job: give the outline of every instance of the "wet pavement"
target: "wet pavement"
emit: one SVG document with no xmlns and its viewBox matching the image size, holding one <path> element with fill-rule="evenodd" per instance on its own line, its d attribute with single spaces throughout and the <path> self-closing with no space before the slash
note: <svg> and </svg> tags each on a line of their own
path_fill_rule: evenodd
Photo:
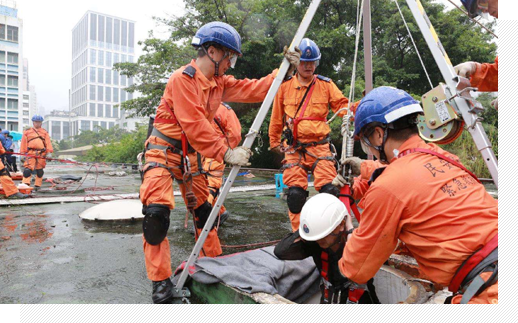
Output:
<svg viewBox="0 0 518 323">
<path fill-rule="evenodd" d="M 0 207 L 0 303 L 151 303 L 151 283 L 146 276 L 142 246 L 142 222 L 94 222 L 81 220 L 78 215 L 95 204 L 81 202 L 76 203 Z M 230 193 L 225 204 L 231 215 L 220 229 L 219 235 L 223 245 L 237 245 L 271 241 L 283 238 L 290 230 L 286 201 L 276 198 L 273 191 Z M 51 184 L 46 182 L 42 191 L 36 192 L 37 196 L 54 196 L 125 193 L 137 193 L 140 183 L 139 173 L 134 172 L 125 177 L 111 177 L 106 174 L 90 174 L 78 190 L 79 183 L 68 184 L 65 191 L 50 190 Z M 173 268 L 187 258 L 194 245 L 194 239 L 191 219 L 188 230 L 184 228 L 186 209 L 181 198 L 176 198 L 176 209 L 171 212 L 171 221 L 168 233 L 171 247 L 171 256 Z M 45 175 L 51 177 L 68 174 L 83 176 L 86 169 L 50 165 Z M 246 179 L 240 176 L 236 181 L 236 186 L 274 184 L 273 175 Z M 247 249 L 223 248 L 225 255 Z M 93 187 L 114 189 L 96 192 L 87 189 Z M 104 167 L 99 171 L 122 171 Z M 310 187 L 311 196 L 316 192 Z"/>
<path fill-rule="evenodd" d="M 89 203 L 66 203 L 4 207 L 0 208 L 0 303 L 151 303 L 151 284 L 146 275 L 142 247 L 141 222 L 115 222 L 101 223 L 81 220 L 78 216 L 84 210 L 94 205 Z M 277 240 L 289 232 L 290 226 L 285 201 L 274 198 L 275 191 L 230 193 L 225 204 L 231 215 L 220 230 L 220 238 L 223 245 L 236 245 Z M 191 220 L 188 230 L 184 228 L 185 204 L 177 197 L 177 208 L 171 212 L 171 222 L 168 234 L 170 241 L 173 268 L 187 258 L 194 245 L 194 239 Z M 73 195 L 127 193 L 137 193 L 140 182 L 139 175 L 134 173 L 124 177 L 111 177 L 101 173 L 97 178 L 97 187 L 113 186 L 115 190 L 94 192 L 81 189 L 95 186 L 95 175 L 91 174 Z M 273 184 L 273 178 L 261 177 L 250 179 L 239 177 L 235 186 Z M 49 167 L 46 176 L 69 174 L 83 176 L 84 170 L 71 168 Z M 51 196 L 71 194 L 79 184 L 70 184 L 66 191 L 49 191 L 50 184 L 46 183 L 41 192 L 35 192 L 39 196 Z M 247 249 L 224 248 L 224 254 L 233 253 Z"/>
</svg>

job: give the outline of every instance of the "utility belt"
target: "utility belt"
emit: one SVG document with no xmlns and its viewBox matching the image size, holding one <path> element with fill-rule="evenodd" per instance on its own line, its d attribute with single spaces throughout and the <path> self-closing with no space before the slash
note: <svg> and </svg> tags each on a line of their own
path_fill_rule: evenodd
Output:
<svg viewBox="0 0 518 323">
<path fill-rule="evenodd" d="M 498 234 L 496 234 L 484 247 L 472 255 L 460 266 L 448 287 L 449 290 L 455 294 L 462 294 L 461 304 L 466 304 L 475 296 L 480 294 L 486 289 L 498 281 Z M 487 281 L 483 280 L 480 275 L 485 272 L 491 272 L 493 273 Z"/>
<path fill-rule="evenodd" d="M 171 153 L 182 156 L 180 166 L 178 167 L 183 173 L 187 162 L 186 157 L 187 154 L 191 154 L 196 152 L 194 148 L 187 142 L 187 139 L 183 133 L 182 136 L 182 140 L 178 140 L 169 137 L 160 132 L 159 130 L 153 127 L 150 135 L 161 139 L 167 142 L 171 146 L 166 146 L 148 143 L 146 146 L 146 151 L 153 149 L 163 150 L 167 162 L 167 153 L 168 149 Z M 171 168 L 175 168 L 177 167 L 172 167 L 156 162 L 148 162 L 142 174 L 142 176 L 151 169 L 158 167 L 165 168 L 171 173 L 172 177 L 174 177 Z M 197 176 L 201 174 L 206 174 L 203 170 L 202 159 L 201 155 L 197 153 L 198 172 L 192 174 L 192 176 Z M 178 183 L 182 184 L 183 180 L 175 178 Z"/>
<path fill-rule="evenodd" d="M 337 162 L 335 158 L 336 154 L 336 150 L 334 146 L 331 142 L 329 135 L 323 139 L 319 141 L 306 143 L 297 143 L 297 145 L 293 147 L 294 151 L 289 153 L 299 152 L 299 160 L 295 163 L 285 164 L 281 167 L 281 171 L 297 166 L 300 167 L 309 173 L 313 173 L 318 164 L 322 160 L 333 161 L 337 166 Z M 323 145 L 325 144 L 329 144 L 332 155 L 330 156 L 320 157 L 313 154 L 307 151 L 307 148 L 319 145 Z M 302 164 L 302 158 L 306 159 L 306 154 L 316 159 L 312 166 L 308 167 Z M 283 150 L 285 151 L 289 149 L 289 148 Z"/>
</svg>

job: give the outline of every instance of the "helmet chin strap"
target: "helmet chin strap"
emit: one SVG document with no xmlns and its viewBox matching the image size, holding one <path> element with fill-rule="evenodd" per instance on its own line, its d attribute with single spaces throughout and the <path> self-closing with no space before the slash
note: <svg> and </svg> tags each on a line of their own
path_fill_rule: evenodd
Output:
<svg viewBox="0 0 518 323">
<path fill-rule="evenodd" d="M 214 63 L 215 67 L 215 71 L 214 76 L 219 76 L 219 64 L 228 56 L 228 52 L 225 52 L 225 54 L 221 60 L 219 61 L 215 61 L 208 53 L 206 48 L 202 46 L 201 46 L 209 59 Z"/>
<path fill-rule="evenodd" d="M 342 225 L 344 226 L 344 230 L 341 232 L 337 234 L 331 233 L 329 234 L 336 237 L 335 240 L 327 249 L 330 250 L 337 244 L 341 243 L 345 232 L 347 231 L 345 223 Z"/>
<path fill-rule="evenodd" d="M 376 146 L 372 145 L 372 144 L 367 137 L 363 137 L 364 142 L 369 146 L 372 147 L 378 151 L 380 155 L 380 159 L 379 157 L 380 162 L 384 164 L 388 164 L 389 162 L 386 155 L 384 148 L 386 141 L 388 137 L 388 127 L 384 127 L 384 133 L 382 143 L 380 146 Z"/>
</svg>

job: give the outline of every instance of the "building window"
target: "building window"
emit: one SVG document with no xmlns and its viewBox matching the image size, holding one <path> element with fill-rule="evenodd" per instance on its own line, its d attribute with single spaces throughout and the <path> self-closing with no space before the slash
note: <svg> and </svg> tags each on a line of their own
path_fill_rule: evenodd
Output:
<svg viewBox="0 0 518 323">
<path fill-rule="evenodd" d="M 106 41 L 108 44 L 112 44 L 112 32 L 113 28 L 112 27 L 113 23 L 112 18 L 108 18 L 107 16 L 106 21 Z"/>
<path fill-rule="evenodd" d="M 6 102 L 4 98 L 0 98 L 0 109 L 5 109 L 6 107 Z M 0 128 L 2 128 L 1 125 Z"/>
<path fill-rule="evenodd" d="M 98 68 L 98 83 L 104 83 L 104 69 L 100 68 Z"/>
<path fill-rule="evenodd" d="M 94 85 L 90 85 L 90 100 L 96 100 L 96 86 Z"/>
<path fill-rule="evenodd" d="M 97 15 L 95 14 L 91 14 L 90 17 L 91 17 L 90 22 L 90 39 L 94 41 L 96 40 L 97 32 Z"/>
<path fill-rule="evenodd" d="M 23 99 L 25 100 L 29 100 L 29 95 L 23 95 Z"/>
<path fill-rule="evenodd" d="M 105 117 L 111 117 L 111 109 L 112 109 L 111 105 L 107 104 L 105 106 Z"/>
<path fill-rule="evenodd" d="M 118 53 L 114 53 L 113 58 L 114 62 L 113 63 L 115 64 L 120 62 L 119 58 L 119 54 Z"/>
<path fill-rule="evenodd" d="M 6 84 L 6 76 L 2 74 L 0 74 L 0 84 L 1 86 L 5 86 Z"/>
<path fill-rule="evenodd" d="M 122 39 L 121 37 L 122 43 L 120 44 L 124 47 L 127 46 L 127 27 L 127 23 L 126 21 L 122 21 Z"/>
<path fill-rule="evenodd" d="M 117 88 L 113 88 L 113 102 L 119 102 L 119 89 Z"/>
<path fill-rule="evenodd" d="M 112 76 L 111 70 L 107 69 L 105 71 L 105 84 L 111 84 L 111 74 Z"/>
<path fill-rule="evenodd" d="M 98 101 L 104 101 L 103 91 L 103 87 L 102 86 L 98 86 L 97 90 L 98 92 Z"/>
<path fill-rule="evenodd" d="M 111 67 L 112 65 L 112 53 L 107 51 L 106 53 L 106 57 L 105 64 L 106 66 Z"/>
<path fill-rule="evenodd" d="M 5 63 L 6 56 L 6 52 L 4 51 L 0 51 L 0 63 Z"/>
<path fill-rule="evenodd" d="M 8 79 L 8 86 L 13 87 L 18 87 L 18 77 L 16 76 L 10 76 L 9 74 Z"/>
<path fill-rule="evenodd" d="M 95 117 L 95 105 L 94 103 L 90 103 L 89 116 L 94 117 Z"/>
<path fill-rule="evenodd" d="M 16 99 L 8 99 L 8 109 L 13 110 L 17 110 L 18 108 L 18 100 Z"/>
<path fill-rule="evenodd" d="M 12 26 L 7 26 L 7 40 L 14 42 L 18 42 L 18 27 Z"/>
<path fill-rule="evenodd" d="M 11 53 L 9 52 L 7 56 L 7 63 L 12 64 L 18 64 L 18 53 Z"/>
<path fill-rule="evenodd" d="M 95 65 L 96 63 L 96 50 L 94 49 L 90 49 L 90 64 Z"/>
<path fill-rule="evenodd" d="M 90 130 L 90 121 L 86 120 L 81 120 L 81 130 Z"/>
<path fill-rule="evenodd" d="M 103 117 L 103 104 L 98 104 L 98 108 L 97 110 L 98 114 L 97 117 Z"/>
<path fill-rule="evenodd" d="M 125 90 L 121 90 L 121 102 L 127 101 L 126 100 L 126 92 Z"/>
<path fill-rule="evenodd" d="M 25 108 L 29 108 L 29 103 L 23 103 L 23 107 Z M 27 116 L 28 115 L 28 111 L 26 111 L 24 111 L 24 116 L 25 114 L 25 112 L 27 112 Z"/>
<path fill-rule="evenodd" d="M 103 16 L 99 16 L 98 36 L 99 45 L 100 43 L 102 48 L 103 47 L 102 44 L 104 41 L 104 27 L 105 17 Z"/>
<path fill-rule="evenodd" d="M 112 117 L 114 118 L 118 118 L 119 116 L 118 111 L 119 113 L 118 106 L 113 106 L 113 110 Z"/>
<path fill-rule="evenodd" d="M 119 73 L 117 71 L 113 71 L 113 84 L 115 85 L 119 85 Z"/>
<path fill-rule="evenodd" d="M 128 47 L 133 48 L 134 46 L 134 23 L 129 23 L 129 36 Z"/>
<path fill-rule="evenodd" d="M 105 97 L 105 101 L 110 102 L 111 102 L 111 87 L 106 87 L 105 90 L 106 88 Z"/>
<path fill-rule="evenodd" d="M 96 68 L 94 67 L 90 67 L 90 82 L 91 82 L 95 83 L 96 81 Z"/>
<path fill-rule="evenodd" d="M 115 128 L 114 127 L 114 122 L 109 122 L 109 129 Z"/>
<path fill-rule="evenodd" d="M 114 44 L 117 45 L 116 47 L 115 45 L 115 49 L 118 50 L 119 47 L 117 46 L 120 45 L 120 20 L 116 19 L 114 21 Z"/>
<path fill-rule="evenodd" d="M 127 76 L 125 75 L 121 75 L 121 86 L 126 86 L 127 84 Z"/>
<path fill-rule="evenodd" d="M 106 129 L 107 127 L 107 122 L 105 121 L 101 121 L 101 127 L 102 129 Z"/>
<path fill-rule="evenodd" d="M 5 40 L 6 38 L 6 26 L 4 24 L 0 24 L 0 39 Z"/>
<path fill-rule="evenodd" d="M 52 138 L 54 139 L 61 140 L 61 122 L 59 121 L 52 121 L 51 132 L 52 130 Z"/>
<path fill-rule="evenodd" d="M 104 51 L 99 51 L 98 56 L 98 65 L 102 65 L 100 66 L 104 65 Z"/>
</svg>

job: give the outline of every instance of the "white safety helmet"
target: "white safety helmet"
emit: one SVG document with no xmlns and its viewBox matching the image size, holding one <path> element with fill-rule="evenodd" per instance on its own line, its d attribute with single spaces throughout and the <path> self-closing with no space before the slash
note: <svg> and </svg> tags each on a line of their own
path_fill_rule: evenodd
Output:
<svg viewBox="0 0 518 323">
<path fill-rule="evenodd" d="M 301 211 L 299 231 L 301 238 L 307 241 L 316 241 L 326 237 L 344 220 L 348 212 L 344 204 L 336 196 L 326 193 L 319 193 L 307 201 Z"/>
</svg>

